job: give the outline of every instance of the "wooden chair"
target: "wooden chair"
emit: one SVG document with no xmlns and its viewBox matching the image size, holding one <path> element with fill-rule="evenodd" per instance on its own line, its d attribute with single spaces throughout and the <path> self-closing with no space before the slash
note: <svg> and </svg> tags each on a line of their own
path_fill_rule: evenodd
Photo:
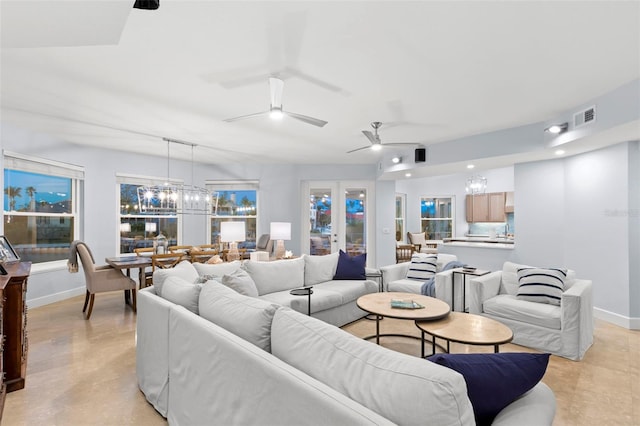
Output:
<svg viewBox="0 0 640 426">
<path fill-rule="evenodd" d="M 194 247 L 190 245 L 175 245 L 173 246 L 169 246 L 168 248 L 168 252 L 171 253 L 186 253 L 188 254 Z"/>
<path fill-rule="evenodd" d="M 150 257 L 152 256 L 154 251 L 153 247 L 146 247 L 144 248 L 138 248 L 134 249 L 134 253 L 135 252 L 137 256 L 143 256 Z M 152 285 L 152 271 L 148 270 L 145 270 L 145 278 L 144 287 L 147 287 Z"/>
<path fill-rule="evenodd" d="M 164 254 L 155 254 L 151 256 L 152 262 L 152 274 L 156 268 L 163 269 L 168 269 L 172 268 L 179 263 L 185 258 L 185 254 L 179 253 L 166 253 Z"/>
<path fill-rule="evenodd" d="M 218 254 L 218 249 L 204 250 L 200 250 L 199 251 L 200 247 L 196 247 L 189 251 L 190 262 L 195 263 L 205 263 L 213 256 Z"/>
<path fill-rule="evenodd" d="M 411 256 L 416 250 L 415 245 L 411 244 L 400 245 L 396 246 L 396 263 L 401 263 L 406 262 L 411 260 Z"/>
</svg>

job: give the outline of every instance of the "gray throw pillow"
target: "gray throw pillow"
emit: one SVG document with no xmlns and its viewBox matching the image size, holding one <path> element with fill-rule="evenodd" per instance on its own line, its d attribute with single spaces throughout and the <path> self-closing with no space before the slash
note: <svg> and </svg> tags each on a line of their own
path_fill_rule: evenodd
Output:
<svg viewBox="0 0 640 426">
<path fill-rule="evenodd" d="M 221 280 L 222 283 L 232 289 L 241 294 L 252 297 L 258 297 L 258 291 L 256 287 L 255 283 L 249 274 L 245 270 L 239 269 L 231 273 L 224 275 Z"/>
<path fill-rule="evenodd" d="M 199 296 L 202 288 L 202 284 L 194 284 L 176 276 L 169 276 L 163 283 L 161 297 L 171 302 L 182 306 L 194 313 L 198 315 Z"/>
</svg>

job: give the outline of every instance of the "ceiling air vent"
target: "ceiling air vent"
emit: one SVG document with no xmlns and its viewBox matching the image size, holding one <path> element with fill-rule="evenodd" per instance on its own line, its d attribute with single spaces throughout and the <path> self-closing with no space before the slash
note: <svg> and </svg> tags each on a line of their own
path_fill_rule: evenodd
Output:
<svg viewBox="0 0 640 426">
<path fill-rule="evenodd" d="M 596 106 L 592 106 L 575 114 L 574 115 L 574 128 L 589 124 L 595 121 L 596 117 Z"/>
</svg>

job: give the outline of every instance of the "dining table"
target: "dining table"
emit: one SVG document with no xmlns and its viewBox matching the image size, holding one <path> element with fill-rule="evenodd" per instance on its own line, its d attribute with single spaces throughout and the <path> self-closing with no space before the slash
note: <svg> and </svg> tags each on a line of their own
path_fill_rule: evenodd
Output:
<svg viewBox="0 0 640 426">
<path fill-rule="evenodd" d="M 152 266 L 152 260 L 150 256 L 121 256 L 119 257 L 109 257 L 105 258 L 105 262 L 112 268 L 120 270 L 126 270 L 126 274 L 129 278 L 131 275 L 131 269 L 138 269 L 139 271 L 138 275 L 139 289 L 146 287 L 145 270 L 146 268 Z M 131 304 L 130 290 L 125 290 L 125 300 L 127 304 Z"/>
</svg>

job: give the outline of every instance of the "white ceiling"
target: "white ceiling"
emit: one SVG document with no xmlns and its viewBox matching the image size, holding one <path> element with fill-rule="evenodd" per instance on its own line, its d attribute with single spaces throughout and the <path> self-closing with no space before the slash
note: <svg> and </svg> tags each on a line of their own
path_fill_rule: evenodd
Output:
<svg viewBox="0 0 640 426">
<path fill-rule="evenodd" d="M 196 160 L 214 163 L 237 162 L 331 164 L 376 163 L 380 155 L 367 150 L 351 154 L 345 152 L 368 144 L 361 130 L 370 130 L 370 121 L 385 122 L 380 132 L 383 142 L 419 142 L 426 145 L 547 120 L 640 77 L 640 3 L 635 1 L 446 1 L 346 1 L 248 2 L 161 0 L 158 11 L 132 9 L 133 1 L 1 1 L 2 25 L 1 89 L 2 121 L 49 134 L 69 142 L 137 152 L 167 154 L 163 136 L 199 144 Z M 329 121 L 322 129 L 289 118 L 277 123 L 265 117 L 228 123 L 223 119 L 269 109 L 268 75 L 284 78 L 284 109 Z M 183 158 L 190 159 L 190 150 L 182 149 Z"/>
</svg>

